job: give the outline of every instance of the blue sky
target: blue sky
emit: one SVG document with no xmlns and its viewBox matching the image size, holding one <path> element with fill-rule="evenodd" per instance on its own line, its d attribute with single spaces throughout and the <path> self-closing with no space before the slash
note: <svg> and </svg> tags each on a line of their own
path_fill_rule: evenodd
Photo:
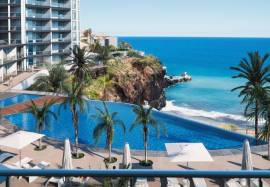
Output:
<svg viewBox="0 0 270 187">
<path fill-rule="evenodd" d="M 270 37 L 270 0 L 81 0 L 81 29 L 92 28 L 95 32 L 108 34 L 118 36 L 199 36 L 246 37 Z"/>
</svg>

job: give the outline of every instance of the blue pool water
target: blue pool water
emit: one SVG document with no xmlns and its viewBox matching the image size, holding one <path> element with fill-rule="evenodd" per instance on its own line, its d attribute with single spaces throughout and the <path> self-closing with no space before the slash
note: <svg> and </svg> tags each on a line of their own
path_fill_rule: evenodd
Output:
<svg viewBox="0 0 270 187">
<path fill-rule="evenodd" d="M 230 148 L 238 148 L 242 146 L 242 142 L 248 137 L 217 129 L 217 128 L 205 125 L 163 113 L 158 112 L 154 112 L 155 118 L 167 128 L 167 137 L 162 134 L 158 139 L 152 129 L 150 130 L 149 143 L 149 149 L 163 151 L 165 150 L 164 143 L 175 142 L 201 142 L 210 150 Z M 113 147 L 116 148 L 122 149 L 124 142 L 129 142 L 131 149 L 142 150 L 143 148 L 143 141 L 142 130 L 141 128 L 137 128 L 130 132 L 129 129 L 135 118 L 135 116 L 130 105 L 121 103 L 108 103 L 108 107 L 111 112 L 117 111 L 119 116 L 118 116 L 125 124 L 127 131 L 125 136 L 120 128 L 116 128 Z M 69 138 L 74 142 L 73 128 L 71 114 L 69 110 L 61 106 L 59 115 L 56 121 L 52 118 L 48 119 L 50 126 L 45 129 L 43 133 L 50 137 L 60 140 L 64 140 L 65 138 Z M 101 102 L 97 101 L 88 101 L 88 112 L 79 114 L 79 142 L 84 144 L 93 145 L 92 131 L 96 123 L 91 117 L 96 112 L 95 107 L 103 107 Z M 18 114 L 12 115 L 5 117 L 14 124 L 25 130 L 32 131 L 36 131 L 35 124 L 35 120 L 31 114 L 22 113 Z M 101 147 L 105 147 L 105 137 L 103 133 L 101 140 L 96 146 Z M 59 104 L 52 106 L 52 111 L 59 113 Z M 251 144 L 254 144 L 254 139 L 249 138 Z"/>
<path fill-rule="evenodd" d="M 240 100 L 238 97 L 238 93 L 229 91 L 233 88 L 241 84 L 241 80 L 235 80 L 230 77 L 235 73 L 228 67 L 237 65 L 241 59 L 247 56 L 247 52 L 258 50 L 261 54 L 270 53 L 270 38 L 204 38 L 158 37 L 120 37 L 118 41 L 125 41 L 130 43 L 135 49 L 144 51 L 148 54 L 152 54 L 158 57 L 167 69 L 169 75 L 178 75 L 183 72 L 187 72 L 192 76 L 193 80 L 188 83 L 175 86 L 167 89 L 166 94 L 167 100 L 173 104 L 173 110 L 189 115 L 195 115 L 215 119 L 226 116 L 226 120 L 238 120 L 243 115 L 243 106 L 240 105 Z M 172 109 L 172 105 L 168 105 L 168 110 Z M 225 115 L 227 114 L 234 114 L 232 115 Z M 270 63 L 270 58 L 268 62 Z"/>
<path fill-rule="evenodd" d="M 40 97 L 39 95 L 24 94 L 20 94 L 12 97 L 9 97 L 4 99 L 0 99 L 0 106 L 1 108 L 16 104 L 25 102 L 31 100 L 36 99 Z"/>
</svg>

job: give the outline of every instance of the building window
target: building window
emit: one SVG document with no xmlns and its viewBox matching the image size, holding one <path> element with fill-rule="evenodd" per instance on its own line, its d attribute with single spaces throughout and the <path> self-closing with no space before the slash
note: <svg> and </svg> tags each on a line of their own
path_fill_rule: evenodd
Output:
<svg viewBox="0 0 270 187">
<path fill-rule="evenodd" d="M 73 0 L 72 7 L 74 9 L 76 9 L 76 2 L 77 1 Z"/>
<path fill-rule="evenodd" d="M 72 19 L 76 19 L 76 11 L 72 11 Z"/>
<path fill-rule="evenodd" d="M 73 41 L 77 41 L 77 33 L 72 33 L 72 39 Z"/>
<path fill-rule="evenodd" d="M 72 30 L 76 30 L 77 28 L 77 26 L 76 21 L 73 21 L 72 24 Z"/>
</svg>

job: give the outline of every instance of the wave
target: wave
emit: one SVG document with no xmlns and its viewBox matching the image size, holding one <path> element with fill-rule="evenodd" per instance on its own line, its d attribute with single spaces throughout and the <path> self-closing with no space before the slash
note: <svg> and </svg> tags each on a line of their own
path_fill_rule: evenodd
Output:
<svg viewBox="0 0 270 187">
<path fill-rule="evenodd" d="M 239 125 L 248 125 L 249 123 L 244 116 L 238 115 L 230 114 L 214 111 L 208 111 L 196 109 L 192 109 L 192 108 L 178 106 L 174 104 L 174 101 L 167 101 L 166 103 L 166 107 L 165 107 L 161 110 L 164 112 L 170 112 L 181 115 L 189 117 L 198 117 L 210 119 L 215 121 L 222 122 L 233 123 Z"/>
</svg>

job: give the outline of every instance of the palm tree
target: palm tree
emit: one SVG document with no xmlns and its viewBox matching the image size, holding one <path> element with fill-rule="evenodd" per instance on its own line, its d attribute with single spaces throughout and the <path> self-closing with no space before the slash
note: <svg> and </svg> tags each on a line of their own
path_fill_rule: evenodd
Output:
<svg viewBox="0 0 270 187">
<path fill-rule="evenodd" d="M 124 123 L 120 120 L 116 119 L 116 117 L 118 113 L 116 112 L 110 113 L 105 102 L 103 102 L 104 110 L 102 110 L 98 108 L 96 108 L 98 114 L 93 116 L 93 118 L 97 119 L 98 121 L 96 126 L 93 131 L 93 136 L 95 140 L 95 142 L 96 144 L 104 131 L 106 134 L 106 145 L 109 151 L 109 156 L 108 161 L 109 163 L 113 162 L 111 155 L 112 150 L 112 146 L 114 135 L 114 126 L 118 125 L 119 126 L 123 129 L 125 135 L 125 133 L 126 129 Z"/>
<path fill-rule="evenodd" d="M 270 161 L 270 99 L 268 94 L 265 94 L 261 96 L 263 97 L 262 100 L 263 100 L 262 105 L 262 109 L 260 114 L 261 116 L 264 120 L 264 126 L 261 130 L 258 137 L 260 140 L 267 141 L 268 143 L 268 154 L 267 156 Z"/>
<path fill-rule="evenodd" d="M 65 97 L 63 103 L 60 105 L 63 106 L 65 108 L 69 107 L 70 110 L 72 114 L 72 118 L 74 130 L 75 144 L 75 154 L 74 154 L 76 158 L 79 158 L 78 147 L 78 141 L 79 123 L 79 111 L 82 112 L 84 112 L 86 108 L 85 100 L 83 97 L 83 88 L 82 90 L 83 84 L 79 83 L 73 82 L 71 86 L 71 88 L 68 88 L 64 91 L 67 93 L 67 97 Z"/>
<path fill-rule="evenodd" d="M 67 73 L 62 63 L 54 65 L 53 64 L 50 68 L 49 66 L 48 69 L 49 75 L 44 75 L 40 76 L 35 79 L 35 83 L 30 87 L 30 89 L 42 91 L 53 92 L 63 92 L 64 88 L 66 85 L 65 81 L 68 78 Z"/>
<path fill-rule="evenodd" d="M 40 132 L 45 129 L 45 127 L 49 125 L 48 122 L 49 117 L 52 116 L 56 121 L 57 117 L 56 115 L 51 109 L 50 111 L 50 107 L 56 102 L 54 100 L 46 101 L 45 102 L 42 107 L 37 106 L 35 102 L 32 100 L 31 99 L 31 104 L 28 105 L 26 113 L 29 113 L 33 115 L 36 119 L 36 126 L 38 133 L 42 133 Z M 40 139 L 38 149 L 41 150 L 45 147 L 42 146 L 42 139 Z"/>
<path fill-rule="evenodd" d="M 161 124 L 156 121 L 153 117 L 152 115 L 152 111 L 153 107 L 152 106 L 148 108 L 144 108 L 144 106 L 140 104 L 133 106 L 133 111 L 136 115 L 136 118 L 133 124 L 131 125 L 130 130 L 131 132 L 135 127 L 140 126 L 142 126 L 143 130 L 144 151 L 144 157 L 145 157 L 143 165 L 147 165 L 151 164 L 151 161 L 148 160 L 147 149 L 148 151 L 148 141 L 149 127 L 150 127 L 156 130 L 157 136 L 159 136 Z"/>
<path fill-rule="evenodd" d="M 75 45 L 72 51 L 72 55 L 69 57 L 71 58 L 70 62 L 72 62 L 71 68 L 70 68 L 69 72 L 74 75 L 74 80 L 72 81 L 80 82 L 84 82 L 84 83 L 90 80 L 91 76 L 91 66 L 94 66 L 95 64 L 95 63 L 92 57 L 87 51 L 85 48 L 81 48 Z"/>
<path fill-rule="evenodd" d="M 248 53 L 248 59 L 245 58 L 244 57 L 236 67 L 231 67 L 231 69 L 236 71 L 239 73 L 232 78 L 239 78 L 245 80 L 245 84 L 232 89 L 232 91 L 240 91 L 239 97 L 243 97 L 241 104 L 246 104 L 245 109 L 244 115 L 250 119 L 254 119 L 255 127 L 255 132 L 256 140 L 258 137 L 258 125 L 260 109 L 259 107 L 261 102 L 260 91 L 265 90 L 262 92 L 269 92 L 269 70 L 270 66 L 265 64 L 269 56 L 270 55 L 266 54 L 262 58 L 258 51 L 252 53 Z M 249 109 L 252 108 L 252 110 Z"/>
</svg>

